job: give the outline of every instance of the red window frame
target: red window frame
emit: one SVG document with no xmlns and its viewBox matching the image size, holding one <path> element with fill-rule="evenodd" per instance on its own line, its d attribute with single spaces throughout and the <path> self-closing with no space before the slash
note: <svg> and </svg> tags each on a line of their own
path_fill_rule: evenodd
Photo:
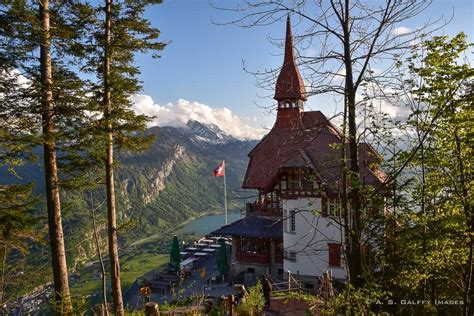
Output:
<svg viewBox="0 0 474 316">
<path fill-rule="evenodd" d="M 335 243 L 328 243 L 329 262 L 329 266 L 334 267 L 341 267 L 341 244 Z"/>
</svg>

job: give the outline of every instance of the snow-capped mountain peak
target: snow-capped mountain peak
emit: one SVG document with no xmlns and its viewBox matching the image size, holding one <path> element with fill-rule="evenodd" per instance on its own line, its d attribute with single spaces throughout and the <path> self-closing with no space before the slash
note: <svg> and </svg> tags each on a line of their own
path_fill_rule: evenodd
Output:
<svg viewBox="0 0 474 316">
<path fill-rule="evenodd" d="M 189 129 L 193 136 L 193 140 L 200 142 L 211 143 L 215 144 L 220 143 L 225 143 L 238 140 L 232 136 L 227 134 L 218 127 L 217 125 L 209 123 L 209 124 L 204 123 L 193 120 L 189 120 L 186 125 Z"/>
</svg>

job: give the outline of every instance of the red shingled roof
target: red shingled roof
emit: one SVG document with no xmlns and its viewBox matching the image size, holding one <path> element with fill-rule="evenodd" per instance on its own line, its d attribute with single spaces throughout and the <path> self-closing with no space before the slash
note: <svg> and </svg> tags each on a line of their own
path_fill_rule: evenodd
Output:
<svg viewBox="0 0 474 316">
<path fill-rule="evenodd" d="M 287 24 L 285 44 L 285 53 L 284 62 L 277 80 L 274 99 L 279 100 L 296 99 L 305 101 L 307 98 L 303 80 L 296 64 L 293 45 L 293 40 L 289 15 L 287 19 Z"/>
<path fill-rule="evenodd" d="M 321 183 L 326 190 L 333 193 L 341 192 L 341 184 L 342 167 L 341 158 L 341 140 L 340 133 L 320 111 L 300 112 L 301 124 L 288 128 L 280 128 L 277 123 L 273 128 L 249 154 L 250 159 L 242 188 L 267 190 L 271 189 L 281 173 L 282 168 L 291 167 L 307 167 L 313 169 L 320 179 Z M 359 149 L 361 176 L 364 184 L 379 186 L 387 176 L 376 166 L 382 159 L 369 144 L 360 144 Z"/>
<path fill-rule="evenodd" d="M 271 190 L 285 168 L 306 167 L 313 170 L 324 189 L 330 193 L 339 193 L 342 189 L 341 134 L 320 111 L 303 112 L 302 106 L 291 103 L 288 107 L 279 107 L 275 124 L 273 128 L 249 154 L 250 159 L 242 188 L 256 189 L 267 191 Z M 292 40 L 291 23 L 288 15 L 287 24 L 284 62 L 276 84 L 275 99 L 279 101 L 292 100 L 304 101 L 307 99 L 303 81 L 296 65 Z M 383 159 L 369 144 L 360 144 L 359 149 L 360 176 L 363 183 L 376 187 L 384 181 L 386 176 L 377 166 Z"/>
</svg>

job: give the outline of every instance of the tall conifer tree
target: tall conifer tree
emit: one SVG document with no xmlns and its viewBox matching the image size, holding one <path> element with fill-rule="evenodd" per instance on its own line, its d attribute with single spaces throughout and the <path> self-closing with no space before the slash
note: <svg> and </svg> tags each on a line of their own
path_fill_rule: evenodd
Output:
<svg viewBox="0 0 474 316">
<path fill-rule="evenodd" d="M 50 2 L 45 0 L 35 2 L 21 1 L 3 2 L 0 7 L 0 38 L 2 67 L 1 72 L 2 83 L 10 82 L 8 92 L 1 95 L 0 118 L 9 123 L 6 134 L 12 145 L 15 141 L 20 147 L 9 147 L 19 154 L 21 148 L 39 146 L 43 147 L 43 155 L 45 182 L 45 196 L 48 219 L 49 234 L 56 306 L 61 314 L 72 314 L 68 280 L 68 274 L 61 216 L 60 188 L 63 184 L 60 174 L 61 163 L 72 163 L 70 149 L 73 148 L 76 124 L 70 124 L 78 121 L 85 108 L 82 107 L 83 83 L 71 69 L 83 51 L 78 45 L 83 27 L 84 13 L 83 8 L 88 8 L 75 1 Z"/>
<path fill-rule="evenodd" d="M 117 2 L 106 0 L 103 7 L 98 7 L 94 27 L 90 41 L 97 45 L 90 45 L 89 71 L 96 72 L 98 81 L 95 87 L 95 107 L 91 108 L 97 115 L 95 148 L 103 151 L 102 159 L 105 166 L 105 172 L 108 218 L 108 236 L 111 280 L 114 308 L 116 315 L 123 315 L 124 311 L 121 288 L 119 256 L 118 249 L 117 214 L 115 199 L 115 186 L 114 171 L 116 163 L 114 159 L 114 149 L 137 150 L 145 148 L 151 143 L 152 138 L 143 136 L 148 118 L 142 115 L 136 115 L 131 108 L 130 96 L 140 91 L 141 86 L 139 81 L 136 77 L 140 70 L 134 64 L 135 54 L 151 50 L 158 51 L 164 48 L 165 44 L 157 41 L 160 32 L 151 26 L 148 20 L 144 19 L 143 15 L 146 5 L 153 3 L 158 3 L 162 1 L 139 1 Z"/>
<path fill-rule="evenodd" d="M 67 312 L 71 311 L 68 277 L 65 249 L 61 215 L 61 208 L 59 190 L 59 183 L 56 153 L 56 143 L 54 137 L 55 130 L 54 121 L 54 116 L 55 106 L 53 102 L 52 79 L 51 40 L 50 24 L 49 1 L 45 0 L 39 0 L 39 13 L 41 26 L 40 47 L 41 92 L 42 114 L 42 131 L 44 139 L 43 148 L 45 175 L 46 198 L 48 214 L 48 222 L 52 260 L 54 282 L 56 295 L 56 299 L 63 302 L 64 308 Z"/>
</svg>

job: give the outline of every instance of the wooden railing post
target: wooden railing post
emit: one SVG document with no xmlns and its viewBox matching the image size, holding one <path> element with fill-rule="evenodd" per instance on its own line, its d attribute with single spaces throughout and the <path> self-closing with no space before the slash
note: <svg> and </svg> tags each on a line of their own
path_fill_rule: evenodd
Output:
<svg viewBox="0 0 474 316">
<path fill-rule="evenodd" d="M 297 283 L 298 291 L 298 296 L 300 296 L 301 292 L 301 286 L 300 275 L 299 270 L 297 270 L 296 283 Z"/>
<path fill-rule="evenodd" d="M 228 296 L 228 300 L 227 300 L 229 304 L 229 315 L 232 316 L 233 314 L 233 307 L 234 301 L 234 297 L 232 294 Z"/>
<path fill-rule="evenodd" d="M 289 269 L 288 271 L 288 292 L 292 291 L 291 290 L 291 273 Z"/>
<path fill-rule="evenodd" d="M 160 314 L 159 310 L 159 306 L 157 303 L 151 302 L 149 302 L 145 304 L 145 316 L 159 316 Z"/>
</svg>

